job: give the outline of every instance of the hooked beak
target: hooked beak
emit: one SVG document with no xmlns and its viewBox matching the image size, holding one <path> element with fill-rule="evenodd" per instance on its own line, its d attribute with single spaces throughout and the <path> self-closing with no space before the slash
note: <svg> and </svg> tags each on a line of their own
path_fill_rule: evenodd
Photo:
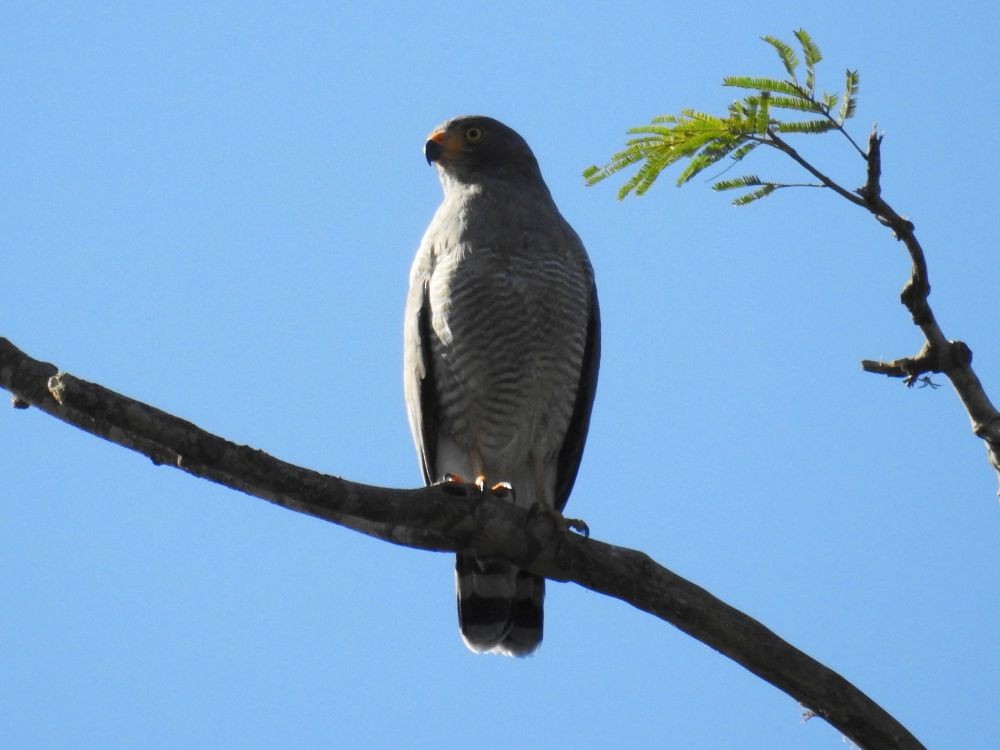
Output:
<svg viewBox="0 0 1000 750">
<path fill-rule="evenodd" d="M 453 159 L 459 154 L 461 147 L 459 139 L 442 128 L 431 133 L 424 147 L 424 155 L 429 165 L 436 162 L 445 162 Z"/>
<path fill-rule="evenodd" d="M 428 166 L 440 159 L 443 152 L 443 148 L 441 144 L 444 134 L 440 132 L 432 135 L 425 144 L 424 149 L 424 153 Z"/>
</svg>

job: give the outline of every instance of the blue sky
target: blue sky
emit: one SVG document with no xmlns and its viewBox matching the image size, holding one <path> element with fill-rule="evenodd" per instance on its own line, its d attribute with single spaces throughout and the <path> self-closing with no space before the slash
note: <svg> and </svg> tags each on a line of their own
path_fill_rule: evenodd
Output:
<svg viewBox="0 0 1000 750">
<path fill-rule="evenodd" d="M 914 354 L 921 342 L 897 296 L 909 268 L 903 248 L 866 214 L 823 191 L 788 192 L 738 210 L 700 180 L 678 191 L 668 178 L 642 199 L 615 202 L 616 183 L 585 189 L 579 172 L 621 146 L 626 128 L 686 106 L 721 112 L 736 93 L 718 86 L 725 74 L 779 74 L 777 58 L 757 37 L 807 27 L 826 53 L 819 86 L 837 89 L 847 66 L 862 71 L 856 138 L 877 121 L 884 132 L 884 196 L 915 223 L 929 257 L 934 307 L 947 335 L 969 342 L 984 385 L 1000 400 L 994 189 L 999 142 L 994 40 L 1000 14 L 992 5 L 871 4 L 849 1 L 833 4 L 644 4 L 6 3 L 0 11 L 0 254 L 5 266 L 0 332 L 32 355 L 292 462 L 359 481 L 402 487 L 420 483 L 401 395 L 401 322 L 409 263 L 441 192 L 420 151 L 431 127 L 456 113 L 489 113 L 518 129 L 532 145 L 559 206 L 586 242 L 596 268 L 604 318 L 604 358 L 590 441 L 570 507 L 602 540 L 640 549 L 754 617 L 854 682 L 933 748 L 987 747 L 999 734 L 1000 657 L 996 643 L 1000 557 L 996 479 L 951 387 L 915 390 L 860 371 L 859 360 Z M 524 747 L 843 748 L 839 735 L 775 689 L 667 624 L 571 585 L 549 584 L 545 645 L 528 661 L 472 656 L 460 643 L 455 622 L 451 557 L 393 547 L 192 478 L 76 431 L 36 411 L 0 411 L 0 705 L 2 745 L 33 748 Z M 851 188 L 863 182 L 863 164 L 842 143 L 802 139 L 802 150 Z M 792 167 L 761 153 L 747 167 L 763 176 L 799 177 Z"/>
</svg>

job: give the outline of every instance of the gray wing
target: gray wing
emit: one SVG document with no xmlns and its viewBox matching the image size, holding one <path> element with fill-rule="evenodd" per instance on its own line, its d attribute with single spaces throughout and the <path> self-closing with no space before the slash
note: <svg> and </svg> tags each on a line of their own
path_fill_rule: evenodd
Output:
<svg viewBox="0 0 1000 750">
<path fill-rule="evenodd" d="M 430 352 L 430 312 L 428 298 L 428 280 L 418 273 L 411 275 L 411 282 L 407 300 L 404 327 L 404 394 L 411 431 L 418 454 L 425 483 L 430 484 L 440 480 L 436 472 L 436 396 Z"/>
<path fill-rule="evenodd" d="M 561 511 L 565 506 L 577 475 L 587 436 L 598 377 L 600 357 L 600 314 L 596 288 L 592 282 L 589 318 L 587 336 L 574 408 L 569 427 L 558 456 L 555 493 L 556 508 Z"/>
</svg>

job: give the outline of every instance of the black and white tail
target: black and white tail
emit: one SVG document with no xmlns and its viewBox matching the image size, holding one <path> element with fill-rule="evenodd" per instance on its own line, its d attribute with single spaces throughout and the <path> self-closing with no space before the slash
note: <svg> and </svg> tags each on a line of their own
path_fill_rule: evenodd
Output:
<svg viewBox="0 0 1000 750">
<path fill-rule="evenodd" d="M 468 647 L 475 652 L 488 652 L 514 656 L 526 656 L 535 651 L 541 642 L 543 634 L 543 607 L 545 579 L 521 570 L 506 561 L 495 559 L 481 560 L 470 554 L 459 553 L 456 562 L 456 581 L 459 621 L 462 637 Z"/>
</svg>

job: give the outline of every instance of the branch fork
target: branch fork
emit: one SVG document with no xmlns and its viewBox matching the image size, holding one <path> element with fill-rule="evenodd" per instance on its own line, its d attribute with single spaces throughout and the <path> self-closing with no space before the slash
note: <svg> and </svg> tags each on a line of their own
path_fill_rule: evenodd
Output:
<svg viewBox="0 0 1000 750">
<path fill-rule="evenodd" d="M 944 347 L 939 347 L 925 341 L 920 351 L 912 357 L 904 357 L 889 361 L 862 360 L 862 369 L 866 372 L 885 375 L 889 377 L 903 378 L 905 386 L 911 387 L 926 373 L 940 373 L 947 374 L 960 369 L 970 367 L 972 359 L 972 350 L 962 341 L 948 341 Z"/>
</svg>

